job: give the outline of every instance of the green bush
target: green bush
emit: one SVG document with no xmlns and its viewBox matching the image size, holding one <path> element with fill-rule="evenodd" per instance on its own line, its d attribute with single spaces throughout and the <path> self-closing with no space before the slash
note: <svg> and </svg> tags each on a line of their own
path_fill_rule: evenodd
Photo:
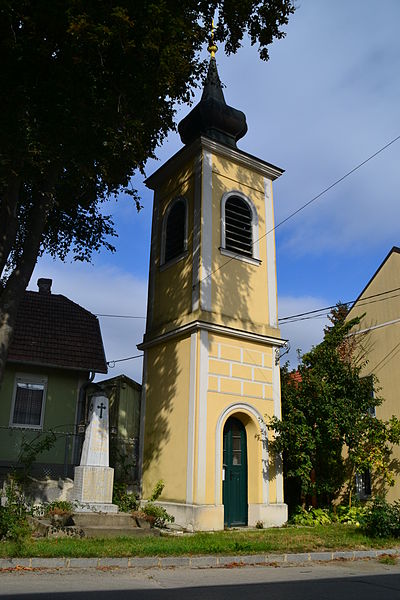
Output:
<svg viewBox="0 0 400 600">
<path fill-rule="evenodd" d="M 174 517 L 168 513 L 164 507 L 153 504 L 160 496 L 164 488 L 165 484 L 161 479 L 155 485 L 150 496 L 150 499 L 142 506 L 142 510 L 153 524 L 158 527 L 164 527 L 167 522 L 174 522 Z"/>
<path fill-rule="evenodd" d="M 328 509 L 308 507 L 308 509 L 298 506 L 290 519 L 290 523 L 297 525 L 305 526 L 326 525 L 332 523 L 332 519 L 330 513 Z"/>
<path fill-rule="evenodd" d="M 137 510 L 139 502 L 138 501 L 138 497 L 132 493 L 128 493 L 127 488 L 127 484 L 120 482 L 115 482 L 113 488 L 113 503 L 117 505 L 120 512 L 124 512 L 129 513 L 129 512 Z"/>
<path fill-rule="evenodd" d="M 55 500 L 45 506 L 44 511 L 45 516 L 51 515 L 53 513 L 57 512 L 58 514 L 65 513 L 72 513 L 74 510 L 74 505 L 72 502 L 65 500 Z"/>
<path fill-rule="evenodd" d="M 344 505 L 340 505 L 336 507 L 336 511 L 332 517 L 332 521 L 344 524 L 354 525 L 358 526 L 363 524 L 366 515 L 369 510 L 369 505 L 357 505 L 350 507 Z"/>
<path fill-rule="evenodd" d="M 5 486 L 5 505 L 0 507 L 0 539 L 9 539 L 21 544 L 30 533 L 30 529 L 27 516 L 32 514 L 32 510 L 16 480 L 10 477 Z"/>
<path fill-rule="evenodd" d="M 370 506 L 364 517 L 363 524 L 363 528 L 367 534 L 373 537 L 400 537 L 400 502 L 396 501 L 392 504 L 387 503 L 383 498 L 376 498 Z"/>
</svg>

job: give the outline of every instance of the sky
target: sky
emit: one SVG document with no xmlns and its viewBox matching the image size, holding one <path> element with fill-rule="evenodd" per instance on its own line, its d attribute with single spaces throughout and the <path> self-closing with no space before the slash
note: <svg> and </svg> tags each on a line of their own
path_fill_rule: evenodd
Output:
<svg viewBox="0 0 400 600">
<path fill-rule="evenodd" d="M 269 62 L 259 60 L 257 49 L 246 41 L 236 55 L 225 56 L 221 47 L 216 57 L 227 103 L 245 112 L 249 131 L 238 144 L 239 148 L 284 169 L 285 173 L 274 183 L 275 220 L 277 224 L 400 134 L 400 37 L 398 33 L 400 18 L 400 0 L 298 0 L 297 9 L 286 28 L 286 37 L 271 44 Z M 276 230 L 279 318 L 356 298 L 393 246 L 400 245 L 400 144 L 400 139 Z M 114 361 L 138 355 L 136 345 L 141 341 L 145 326 L 152 204 L 152 193 L 143 185 L 143 176 L 136 176 L 133 182 L 140 194 L 143 207 L 139 214 L 128 198 L 122 196 L 107 207 L 113 216 L 119 236 L 115 241 L 116 254 L 102 252 L 94 256 L 91 265 L 54 261 L 45 255 L 36 266 L 29 288 L 35 290 L 38 277 L 53 278 L 53 293 L 63 294 L 96 314 L 132 315 L 135 319 L 99 317 L 107 361 Z M 317 318 L 281 326 L 282 337 L 290 341 L 290 352 L 281 360 L 296 366 L 297 348 L 306 351 L 322 340 L 325 318 Z M 147 177 L 183 146 L 178 134 L 172 132 L 156 152 L 158 161 L 150 160 L 146 167 Z M 142 377 L 142 358 L 111 363 L 108 376 L 124 373 L 140 382 Z M 176 117 L 178 123 L 192 108 L 188 106 L 178 106 Z M 200 90 L 195 93 L 194 102 L 199 100 Z"/>
</svg>

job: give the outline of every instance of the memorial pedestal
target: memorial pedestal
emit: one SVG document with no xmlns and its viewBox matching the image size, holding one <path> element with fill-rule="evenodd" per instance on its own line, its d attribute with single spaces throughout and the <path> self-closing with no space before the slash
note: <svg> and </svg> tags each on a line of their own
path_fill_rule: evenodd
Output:
<svg viewBox="0 0 400 600">
<path fill-rule="evenodd" d="M 79 504 L 76 512 L 83 511 L 118 512 L 118 507 L 112 503 L 114 469 L 109 467 L 97 466 L 80 466 L 75 468 L 74 485 L 74 498 Z"/>
<path fill-rule="evenodd" d="M 78 503 L 77 512 L 118 512 L 118 507 L 112 503 L 114 469 L 109 467 L 109 405 L 108 398 L 102 394 L 96 394 L 91 400 L 89 425 L 86 430 L 81 459 L 80 466 L 75 467 L 74 484 L 74 498 Z"/>
</svg>

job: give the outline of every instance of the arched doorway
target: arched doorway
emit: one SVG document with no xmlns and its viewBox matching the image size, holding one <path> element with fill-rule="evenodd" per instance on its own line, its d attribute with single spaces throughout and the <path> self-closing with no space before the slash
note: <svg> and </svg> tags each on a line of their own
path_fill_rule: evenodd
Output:
<svg viewBox="0 0 400 600">
<path fill-rule="evenodd" d="M 224 524 L 228 526 L 247 525 L 248 517 L 247 478 L 247 446 L 246 431 L 244 426 L 241 421 L 234 417 L 229 417 L 225 424 L 223 434 L 223 493 L 224 515 Z"/>
</svg>

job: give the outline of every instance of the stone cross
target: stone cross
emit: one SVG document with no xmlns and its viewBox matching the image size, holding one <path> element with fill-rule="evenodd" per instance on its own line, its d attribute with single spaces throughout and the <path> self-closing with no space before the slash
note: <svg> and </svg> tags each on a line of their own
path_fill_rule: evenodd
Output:
<svg viewBox="0 0 400 600">
<path fill-rule="evenodd" d="M 109 402 L 107 397 L 103 393 L 99 393 L 92 397 L 89 413 L 89 423 L 86 430 L 80 464 L 82 466 L 98 466 L 109 467 Z"/>
</svg>

